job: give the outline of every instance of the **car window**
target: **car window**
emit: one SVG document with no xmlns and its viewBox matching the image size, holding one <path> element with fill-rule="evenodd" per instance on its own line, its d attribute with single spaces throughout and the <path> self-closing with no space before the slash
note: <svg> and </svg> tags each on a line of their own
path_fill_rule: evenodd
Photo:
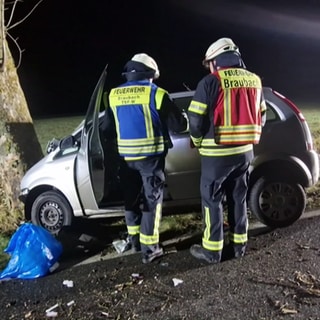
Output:
<svg viewBox="0 0 320 320">
<path fill-rule="evenodd" d="M 281 111 L 273 102 L 266 100 L 267 109 L 266 114 L 266 121 L 270 122 L 271 121 L 277 121 L 283 119 L 283 115 Z M 171 95 L 171 97 L 174 102 L 178 107 L 181 110 L 187 111 L 188 108 L 192 99 L 193 95 L 189 96 L 176 96 L 179 94 L 173 94 L 175 95 Z"/>
<path fill-rule="evenodd" d="M 174 103 L 177 105 L 180 110 L 188 111 L 187 110 L 191 101 L 192 97 L 180 97 L 178 98 L 173 98 Z"/>
<path fill-rule="evenodd" d="M 275 109 L 278 109 L 274 104 L 268 101 L 266 101 L 267 110 L 266 111 L 266 121 L 271 121 L 280 120 L 281 118 L 279 113 L 280 111 Z"/>
</svg>

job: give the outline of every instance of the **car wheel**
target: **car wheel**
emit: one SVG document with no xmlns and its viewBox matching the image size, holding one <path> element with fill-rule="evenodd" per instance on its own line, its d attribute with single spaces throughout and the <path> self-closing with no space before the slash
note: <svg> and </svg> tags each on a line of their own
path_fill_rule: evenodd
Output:
<svg viewBox="0 0 320 320">
<path fill-rule="evenodd" d="M 300 184 L 273 179 L 269 179 L 265 177 L 260 177 L 252 187 L 249 196 L 249 206 L 251 210 L 261 222 L 271 227 L 285 227 L 291 224 L 300 218 L 305 209 L 306 203 L 306 195 L 304 189 Z"/>
<path fill-rule="evenodd" d="M 61 230 L 63 226 L 71 225 L 73 217 L 72 209 L 66 199 L 60 194 L 54 191 L 49 191 L 43 193 L 36 198 L 32 206 L 31 213 L 31 219 L 33 224 L 42 226 L 48 230 L 51 234 L 57 234 Z"/>
</svg>

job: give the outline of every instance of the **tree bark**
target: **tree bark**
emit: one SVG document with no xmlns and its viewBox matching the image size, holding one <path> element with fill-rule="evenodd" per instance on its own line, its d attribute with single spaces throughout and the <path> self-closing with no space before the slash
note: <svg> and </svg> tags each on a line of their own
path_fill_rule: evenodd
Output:
<svg viewBox="0 0 320 320">
<path fill-rule="evenodd" d="M 5 53 L 4 49 L 5 43 L 5 33 L 4 14 L 4 4 L 5 0 L 0 0 L 0 71 L 1 73 L 4 69 Z"/>
<path fill-rule="evenodd" d="M 40 159 L 43 155 L 36 133 L 34 129 L 33 122 L 27 104 L 11 54 L 6 42 L 4 40 L 4 62 L 3 69 L 0 73 L 0 202 L 0 232 L 8 226 L 8 221 L 12 221 L 11 226 L 15 227 L 19 220 L 23 219 L 23 206 L 18 198 L 20 190 L 20 182 L 23 175 L 27 169 Z M 5 226 L 2 225 L 5 221 Z"/>
</svg>

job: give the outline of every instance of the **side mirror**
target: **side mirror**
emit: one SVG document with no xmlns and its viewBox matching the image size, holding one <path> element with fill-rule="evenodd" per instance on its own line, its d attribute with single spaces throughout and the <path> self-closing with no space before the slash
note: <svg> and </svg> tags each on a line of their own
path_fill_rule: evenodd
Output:
<svg viewBox="0 0 320 320">
<path fill-rule="evenodd" d="M 76 147 L 78 143 L 77 142 L 74 136 L 70 135 L 61 140 L 59 146 L 61 151 L 74 147 Z"/>
<path fill-rule="evenodd" d="M 46 151 L 48 155 L 50 153 L 52 152 L 59 146 L 60 140 L 59 140 L 55 138 L 54 138 L 50 141 L 49 141 L 46 147 Z"/>
</svg>

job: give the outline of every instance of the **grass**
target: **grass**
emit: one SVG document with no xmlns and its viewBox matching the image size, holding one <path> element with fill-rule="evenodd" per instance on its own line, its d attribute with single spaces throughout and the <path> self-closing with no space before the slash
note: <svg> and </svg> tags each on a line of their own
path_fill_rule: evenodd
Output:
<svg viewBox="0 0 320 320">
<path fill-rule="evenodd" d="M 76 128 L 83 118 L 82 116 L 73 116 L 71 117 L 62 117 L 46 119 L 35 119 L 34 122 L 36 132 L 44 154 L 46 153 L 46 144 L 53 138 L 61 138 L 68 135 Z M 162 218 L 161 231 L 162 234 L 168 230 L 178 232 L 187 228 L 193 223 L 196 224 L 200 223 L 196 214 L 188 214 L 186 215 L 175 215 Z M 300 109 L 307 121 L 312 133 L 315 148 L 319 154 L 320 150 L 320 131 L 319 127 L 320 119 L 320 114 L 319 109 L 309 105 L 305 106 L 302 104 L 298 104 L 303 106 Z M 320 208 L 320 181 L 318 184 L 307 190 L 307 210 L 318 208 Z M 0 235 L 0 270 L 4 268 L 8 260 L 8 255 L 3 253 L 2 253 L 9 241 L 9 237 L 4 235 Z"/>
<path fill-rule="evenodd" d="M 47 143 L 54 138 L 61 138 L 70 134 L 80 123 L 84 118 L 84 116 L 72 116 L 68 117 L 58 117 L 46 119 L 47 118 L 39 119 L 34 119 L 34 124 L 37 135 L 41 146 L 43 151 L 45 152 Z M 320 153 L 320 130 L 319 126 L 320 120 L 320 115 L 319 108 L 314 107 L 309 105 L 304 107 L 302 103 L 300 109 L 301 110 L 308 123 L 310 129 L 314 140 L 315 149 Z"/>
<path fill-rule="evenodd" d="M 320 130 L 319 126 L 320 120 L 320 113 L 319 111 L 320 107 L 316 107 L 312 105 L 306 104 L 301 103 L 300 111 L 301 111 L 307 121 L 309 127 L 312 134 L 315 149 L 319 154 L 320 152 Z"/>
<path fill-rule="evenodd" d="M 0 235 L 0 270 L 3 270 L 7 263 L 9 259 L 9 258 L 8 254 L 4 253 L 4 249 L 5 249 L 8 243 L 9 239 L 7 236 L 4 236 Z"/>
<path fill-rule="evenodd" d="M 80 123 L 84 118 L 84 116 L 72 116 L 68 117 L 60 117 L 45 119 L 47 118 L 41 119 L 34 119 L 34 126 L 41 146 L 44 154 L 46 154 L 46 147 L 48 142 L 55 138 L 59 139 L 64 137 L 72 133 L 73 131 Z"/>
</svg>

